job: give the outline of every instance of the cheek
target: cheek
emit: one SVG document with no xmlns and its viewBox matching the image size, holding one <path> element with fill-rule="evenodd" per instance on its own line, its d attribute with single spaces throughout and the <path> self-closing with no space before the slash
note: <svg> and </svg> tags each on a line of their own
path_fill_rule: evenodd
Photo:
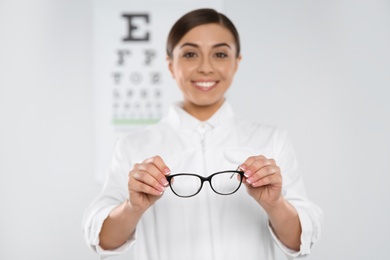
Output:
<svg viewBox="0 0 390 260">
<path fill-rule="evenodd" d="M 220 73 L 222 77 L 226 80 L 231 80 L 233 77 L 235 73 L 235 68 L 232 66 L 228 66 L 230 67 L 225 67 L 220 69 Z"/>
<path fill-rule="evenodd" d="M 174 67 L 172 73 L 177 80 L 184 80 L 190 76 L 193 70 L 194 69 L 190 66 L 178 63 Z"/>
</svg>

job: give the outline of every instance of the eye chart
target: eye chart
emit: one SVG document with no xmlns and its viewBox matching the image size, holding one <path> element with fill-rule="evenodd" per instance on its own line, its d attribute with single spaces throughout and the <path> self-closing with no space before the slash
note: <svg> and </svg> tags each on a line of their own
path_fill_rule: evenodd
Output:
<svg viewBox="0 0 390 260">
<path fill-rule="evenodd" d="M 188 11 L 198 8 L 213 8 L 218 11 L 222 11 L 223 0 L 163 0 L 95 0 L 94 4 L 93 39 L 93 84 L 95 107 L 95 169 L 97 182 L 101 184 L 105 177 L 105 171 L 109 164 L 115 143 L 121 135 L 138 128 L 157 123 L 164 115 L 171 104 L 181 100 L 181 94 L 168 69 L 165 49 L 167 36 L 170 29 L 176 20 Z"/>
</svg>

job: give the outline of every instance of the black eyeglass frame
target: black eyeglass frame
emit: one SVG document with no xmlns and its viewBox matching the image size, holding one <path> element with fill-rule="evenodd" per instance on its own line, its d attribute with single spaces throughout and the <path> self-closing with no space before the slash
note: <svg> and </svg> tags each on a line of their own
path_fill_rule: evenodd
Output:
<svg viewBox="0 0 390 260">
<path fill-rule="evenodd" d="M 207 177 L 204 177 L 197 174 L 191 173 L 179 173 L 166 176 L 166 178 L 173 193 L 179 197 L 186 198 L 192 197 L 198 194 L 201 190 L 205 181 L 208 181 L 212 190 L 216 193 L 220 195 L 230 195 L 236 192 L 241 186 L 242 181 L 244 176 L 244 172 L 243 171 L 231 170 L 225 170 L 227 171 L 222 171 L 214 173 Z M 174 190 L 171 185 L 171 180 L 177 176 L 193 176 L 199 178 L 201 181 L 201 183 L 198 190 L 192 195 L 184 196 L 177 194 Z M 238 186 L 235 190 L 229 193 L 221 193 L 216 191 L 212 185 L 211 179 L 216 175 L 226 173 L 238 173 L 240 176 L 240 178 Z"/>
</svg>

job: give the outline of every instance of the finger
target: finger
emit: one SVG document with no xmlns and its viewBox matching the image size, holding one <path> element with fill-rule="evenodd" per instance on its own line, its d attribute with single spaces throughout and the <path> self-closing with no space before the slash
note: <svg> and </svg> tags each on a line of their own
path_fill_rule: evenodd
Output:
<svg viewBox="0 0 390 260">
<path fill-rule="evenodd" d="M 141 173 L 142 172 L 144 172 L 151 176 L 158 182 L 163 186 L 167 186 L 168 184 L 168 182 L 165 175 L 153 164 L 149 163 L 145 164 L 144 162 L 144 164 L 140 164 L 137 170 Z"/>
<path fill-rule="evenodd" d="M 253 173 L 257 171 L 260 167 L 263 161 L 268 159 L 262 155 L 258 155 L 260 156 L 252 156 L 247 159 L 244 163 L 239 166 L 240 170 L 244 171 L 244 173 L 245 177 L 249 177 L 253 175 Z"/>
<path fill-rule="evenodd" d="M 267 165 L 262 167 L 249 177 L 248 176 L 247 181 L 250 185 L 251 184 L 261 179 L 271 175 L 276 174 L 280 172 L 280 168 L 278 166 L 272 165 Z"/>
<path fill-rule="evenodd" d="M 132 186 L 132 188 L 129 188 L 131 194 L 132 191 L 140 193 L 148 194 L 156 196 L 160 196 L 163 192 L 163 191 L 158 190 L 142 182 L 138 181 L 134 179 L 134 183 Z"/>
<path fill-rule="evenodd" d="M 166 187 L 156 180 L 156 178 L 150 174 L 150 172 L 138 170 L 136 171 L 135 171 L 130 175 L 139 183 L 134 183 L 136 184 L 135 187 L 129 187 L 131 188 L 138 191 L 142 191 L 144 190 L 139 190 L 138 186 L 140 186 L 144 187 L 144 185 L 146 185 L 156 190 L 161 192 L 165 191 Z"/>
<path fill-rule="evenodd" d="M 166 175 L 170 174 L 170 170 L 169 167 L 168 167 L 160 156 L 156 156 L 149 158 L 144 161 L 144 163 L 149 163 L 155 165 L 160 172 L 165 175 Z"/>
<path fill-rule="evenodd" d="M 136 180 L 150 186 L 154 188 L 162 191 L 164 189 L 164 185 L 163 185 L 148 171 L 136 170 L 132 175 L 132 177 Z"/>
<path fill-rule="evenodd" d="M 251 165 L 257 160 L 262 158 L 266 158 L 264 156 L 260 155 L 258 156 L 252 156 L 247 158 L 245 162 L 241 164 L 238 168 L 238 170 L 244 171 L 245 172 L 248 168 Z"/>
<path fill-rule="evenodd" d="M 257 160 L 266 158 L 266 157 L 262 155 L 257 155 L 259 156 L 251 156 L 247 158 L 245 162 L 240 165 L 240 167 L 243 171 L 244 170 L 255 161 Z"/>
<path fill-rule="evenodd" d="M 263 186 L 272 185 L 281 184 L 282 182 L 282 180 L 281 175 L 270 175 L 266 177 L 265 177 L 254 182 L 250 184 L 253 187 L 259 187 Z"/>
<path fill-rule="evenodd" d="M 143 163 L 138 166 L 138 170 L 149 172 L 161 185 L 165 186 L 169 185 L 166 179 L 166 175 L 170 174 L 170 170 L 159 156 L 155 156 L 145 160 Z"/>
</svg>

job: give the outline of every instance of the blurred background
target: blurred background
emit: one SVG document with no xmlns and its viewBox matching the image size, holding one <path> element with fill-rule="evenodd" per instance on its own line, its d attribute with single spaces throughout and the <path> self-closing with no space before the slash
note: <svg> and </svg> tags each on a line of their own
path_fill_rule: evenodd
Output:
<svg viewBox="0 0 390 260">
<path fill-rule="evenodd" d="M 255 0 L 242 1 L 226 0 L 224 11 L 235 23 L 241 35 L 243 60 L 228 97 L 238 114 L 255 121 L 276 125 L 288 130 L 299 158 L 309 197 L 325 211 L 323 236 L 308 259 L 323 260 L 334 259 L 385 259 L 390 238 L 390 92 L 390 0 L 273 1 Z M 0 0 L 0 259 L 99 259 L 86 245 L 83 239 L 81 223 L 84 210 L 102 187 L 95 181 L 94 166 L 94 147 L 93 62 L 93 0 L 50 1 L 46 0 Z M 112 259 L 129 259 L 125 255 Z"/>
</svg>

